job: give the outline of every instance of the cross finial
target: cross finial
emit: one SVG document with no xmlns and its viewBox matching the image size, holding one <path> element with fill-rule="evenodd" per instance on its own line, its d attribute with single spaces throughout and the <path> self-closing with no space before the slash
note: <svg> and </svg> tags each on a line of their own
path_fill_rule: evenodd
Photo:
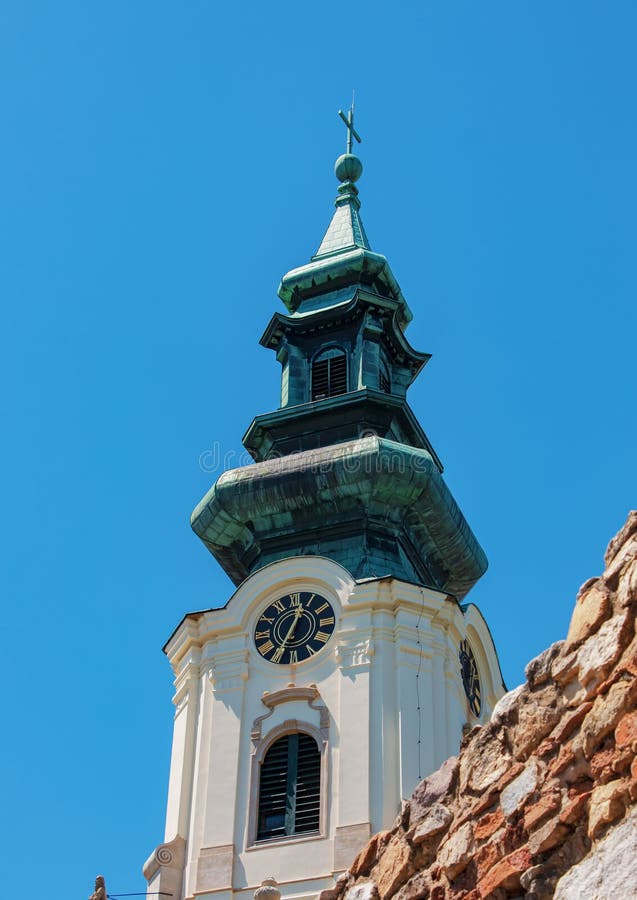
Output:
<svg viewBox="0 0 637 900">
<path fill-rule="evenodd" d="M 354 127 L 354 91 L 353 93 L 351 106 L 346 116 L 343 111 L 339 109 L 338 113 L 341 118 L 347 127 L 347 154 L 352 154 L 352 137 L 354 137 L 358 143 L 361 143 L 361 139 Z"/>
</svg>

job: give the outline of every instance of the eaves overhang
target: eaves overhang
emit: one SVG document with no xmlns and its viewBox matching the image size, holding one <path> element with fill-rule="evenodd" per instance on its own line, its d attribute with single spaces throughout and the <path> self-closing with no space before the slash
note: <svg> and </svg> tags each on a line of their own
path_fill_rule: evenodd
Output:
<svg viewBox="0 0 637 900">
<path fill-rule="evenodd" d="M 431 358 L 431 354 L 416 350 L 407 339 L 401 326 L 401 306 L 397 301 L 377 295 L 357 287 L 346 300 L 324 307 L 303 313 L 298 312 L 291 315 L 275 312 L 267 326 L 260 340 L 260 344 L 268 349 L 277 349 L 284 335 L 291 332 L 297 335 L 304 335 L 330 326 L 335 327 L 356 315 L 361 309 L 372 308 L 383 312 L 387 322 L 385 336 L 394 356 L 410 368 L 412 383 Z"/>
<path fill-rule="evenodd" d="M 326 528 L 335 514 L 344 535 L 349 526 L 358 532 L 381 527 L 389 540 L 412 547 L 429 571 L 437 573 L 433 588 L 462 598 L 487 569 L 487 559 L 428 452 L 373 436 L 271 460 L 223 473 L 192 514 L 190 525 L 237 585 L 267 557 L 268 545 L 289 541 L 322 523 Z M 338 548 L 331 557 L 339 561 Z"/>
<path fill-rule="evenodd" d="M 291 313 L 296 311 L 304 299 L 331 292 L 350 285 L 359 284 L 371 287 L 374 292 L 395 299 L 400 305 L 402 310 L 401 317 L 404 322 L 403 327 L 411 321 L 413 315 L 393 274 L 385 256 L 363 248 L 355 248 L 316 259 L 307 264 L 292 270 L 282 277 L 278 290 L 278 295 Z"/>
<path fill-rule="evenodd" d="M 408 403 L 405 399 L 371 388 L 364 388 L 360 390 L 294 406 L 282 407 L 274 411 L 255 417 L 242 438 L 242 443 L 255 459 L 259 458 L 259 448 L 267 434 L 285 432 L 289 438 L 293 431 L 300 433 L 309 426 L 317 438 L 326 422 L 336 421 L 359 423 L 365 420 L 365 410 L 375 408 L 387 414 L 388 421 L 394 418 L 400 423 L 406 439 L 411 446 L 425 449 L 430 455 L 441 474 L 444 469 L 442 462 Z"/>
</svg>

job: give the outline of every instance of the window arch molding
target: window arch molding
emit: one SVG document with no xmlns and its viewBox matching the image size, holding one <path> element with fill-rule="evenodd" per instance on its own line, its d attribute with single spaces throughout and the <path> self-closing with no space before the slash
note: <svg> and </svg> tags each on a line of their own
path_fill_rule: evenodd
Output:
<svg viewBox="0 0 637 900">
<path fill-rule="evenodd" d="M 347 393 L 349 389 L 349 373 L 348 354 L 346 348 L 342 345 L 335 342 L 319 348 L 310 358 L 310 376 L 309 380 L 310 394 L 310 400 L 315 401 Z"/>
<path fill-rule="evenodd" d="M 252 754 L 250 778 L 248 821 L 247 848 L 263 846 L 267 843 L 278 843 L 319 839 L 326 836 L 328 823 L 327 808 L 329 771 L 328 766 L 328 742 L 324 727 L 318 727 L 308 722 L 296 719 L 288 719 L 274 727 L 258 740 Z M 257 841 L 259 808 L 259 794 L 261 766 L 269 749 L 281 738 L 290 734 L 306 734 L 315 740 L 320 756 L 320 789 L 319 828 L 317 832 L 288 835 Z"/>
<path fill-rule="evenodd" d="M 313 363 L 323 358 L 330 358 L 342 354 L 347 356 L 347 352 L 346 347 L 337 341 L 333 341 L 322 345 L 311 355 L 310 360 Z"/>
</svg>

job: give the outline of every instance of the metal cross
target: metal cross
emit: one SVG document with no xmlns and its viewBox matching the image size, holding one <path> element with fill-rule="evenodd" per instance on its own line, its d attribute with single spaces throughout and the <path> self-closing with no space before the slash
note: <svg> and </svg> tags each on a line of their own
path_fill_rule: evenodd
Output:
<svg viewBox="0 0 637 900">
<path fill-rule="evenodd" d="M 346 125 L 348 130 L 347 139 L 347 154 L 351 154 L 352 150 L 352 136 L 361 144 L 361 139 L 354 127 L 354 95 L 353 97 L 351 106 L 347 116 L 339 109 L 338 114 Z"/>
</svg>

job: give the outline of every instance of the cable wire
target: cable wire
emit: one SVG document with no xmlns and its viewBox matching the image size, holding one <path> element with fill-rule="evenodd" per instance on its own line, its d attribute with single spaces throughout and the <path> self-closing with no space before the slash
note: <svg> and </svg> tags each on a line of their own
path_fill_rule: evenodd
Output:
<svg viewBox="0 0 637 900">
<path fill-rule="evenodd" d="M 421 603 L 418 618 L 416 624 L 416 642 L 419 649 L 419 653 L 418 666 L 416 676 L 416 693 L 418 721 L 418 738 L 417 742 L 418 758 L 418 781 L 422 780 L 422 731 L 421 710 L 420 687 L 419 680 L 422 669 L 422 662 L 423 658 L 422 643 L 420 637 L 420 627 L 424 606 L 424 598 L 421 597 Z"/>
<path fill-rule="evenodd" d="M 108 900 L 116 900 L 121 897 L 142 896 L 163 896 L 170 897 L 175 896 L 171 893 L 165 892 L 160 891 L 158 892 L 146 892 L 124 893 L 113 894 L 109 893 L 107 895 Z"/>
</svg>

